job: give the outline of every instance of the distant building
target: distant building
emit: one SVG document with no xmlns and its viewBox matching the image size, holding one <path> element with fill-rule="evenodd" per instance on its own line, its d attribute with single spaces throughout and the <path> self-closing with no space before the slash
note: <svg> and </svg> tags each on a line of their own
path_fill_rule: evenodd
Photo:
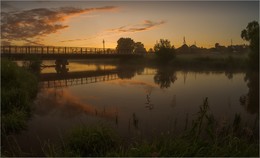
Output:
<svg viewBox="0 0 260 158">
<path fill-rule="evenodd" d="M 190 46 L 190 52 L 193 53 L 199 53 L 200 52 L 200 48 L 197 47 L 196 44 L 194 44 Z"/>
<path fill-rule="evenodd" d="M 189 53 L 190 51 L 190 50 L 187 44 L 186 45 L 186 40 L 184 35 L 183 40 L 183 45 L 176 50 L 177 53 Z"/>
<path fill-rule="evenodd" d="M 187 44 L 183 44 L 182 46 L 176 49 L 176 52 L 179 53 L 190 53 L 190 49 L 188 45 Z"/>
</svg>

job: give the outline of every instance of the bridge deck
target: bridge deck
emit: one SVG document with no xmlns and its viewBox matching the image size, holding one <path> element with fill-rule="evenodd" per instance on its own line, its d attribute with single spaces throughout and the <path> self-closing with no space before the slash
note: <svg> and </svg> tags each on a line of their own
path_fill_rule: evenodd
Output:
<svg viewBox="0 0 260 158">
<path fill-rule="evenodd" d="M 125 58 L 140 57 L 143 55 L 139 54 L 133 54 L 133 53 L 126 50 L 127 51 L 121 51 L 119 52 L 114 49 L 93 48 L 85 47 L 64 47 L 34 46 L 1 46 L 1 57 L 5 57 L 10 58 L 14 60 L 25 60 L 30 59 L 31 56 L 37 57 L 37 58 L 49 60 L 64 59 L 80 59 L 111 58 Z"/>
</svg>

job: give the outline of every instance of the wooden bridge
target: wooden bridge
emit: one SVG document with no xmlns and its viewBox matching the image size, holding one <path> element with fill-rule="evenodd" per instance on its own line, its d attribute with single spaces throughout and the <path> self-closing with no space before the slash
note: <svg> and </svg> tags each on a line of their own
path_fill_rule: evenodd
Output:
<svg viewBox="0 0 260 158">
<path fill-rule="evenodd" d="M 142 57 L 142 54 L 132 54 L 134 53 L 127 51 L 129 50 L 121 51 L 116 51 L 118 50 L 108 48 L 108 49 L 99 48 L 81 47 L 65 47 L 45 46 L 1 46 L 1 57 L 5 57 L 9 58 L 13 60 L 29 60 L 33 57 L 35 57 L 42 60 L 47 60 L 68 59 L 89 59 L 110 58 L 125 58 L 129 59 L 130 58 Z"/>
</svg>

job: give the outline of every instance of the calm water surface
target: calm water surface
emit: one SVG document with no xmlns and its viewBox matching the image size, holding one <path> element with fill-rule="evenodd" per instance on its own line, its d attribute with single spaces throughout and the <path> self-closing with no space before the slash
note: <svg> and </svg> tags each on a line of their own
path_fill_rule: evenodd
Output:
<svg viewBox="0 0 260 158">
<path fill-rule="evenodd" d="M 172 132 L 181 133 L 186 127 L 190 128 L 192 119 L 196 118 L 196 114 L 205 97 L 208 97 L 210 110 L 214 116 L 219 122 L 226 123 L 232 123 L 234 119 L 235 114 L 240 114 L 242 119 L 242 124 L 253 127 L 258 115 L 258 105 L 250 105 L 242 104 L 240 98 L 249 93 L 248 81 L 245 72 L 205 71 L 192 71 L 176 70 L 164 67 L 158 68 L 123 65 L 118 65 L 107 63 L 103 64 L 99 64 L 76 61 L 70 63 L 68 67 L 70 76 L 55 74 L 55 68 L 46 68 L 42 70 L 41 77 L 44 81 L 40 83 L 40 89 L 35 103 L 34 112 L 32 117 L 28 124 L 29 129 L 16 136 L 17 140 L 25 150 L 40 150 L 40 144 L 47 140 L 54 141 L 59 140 L 59 137 L 76 126 L 83 124 L 87 125 L 104 124 L 114 128 L 125 139 L 131 138 L 137 135 L 143 138 L 149 138 L 165 132 Z M 49 61 L 43 63 L 50 66 L 54 63 Z"/>
</svg>

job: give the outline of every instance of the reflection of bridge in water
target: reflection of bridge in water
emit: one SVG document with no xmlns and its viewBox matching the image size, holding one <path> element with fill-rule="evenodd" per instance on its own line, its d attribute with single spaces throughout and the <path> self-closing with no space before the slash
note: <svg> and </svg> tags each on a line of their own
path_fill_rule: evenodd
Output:
<svg viewBox="0 0 260 158">
<path fill-rule="evenodd" d="M 110 70 L 101 70 L 91 71 L 71 72 L 59 74 L 57 73 L 45 73 L 40 75 L 40 86 L 43 88 L 60 88 L 64 87 L 80 85 L 93 83 L 102 82 L 118 79 L 118 70 L 114 69 Z"/>
</svg>

